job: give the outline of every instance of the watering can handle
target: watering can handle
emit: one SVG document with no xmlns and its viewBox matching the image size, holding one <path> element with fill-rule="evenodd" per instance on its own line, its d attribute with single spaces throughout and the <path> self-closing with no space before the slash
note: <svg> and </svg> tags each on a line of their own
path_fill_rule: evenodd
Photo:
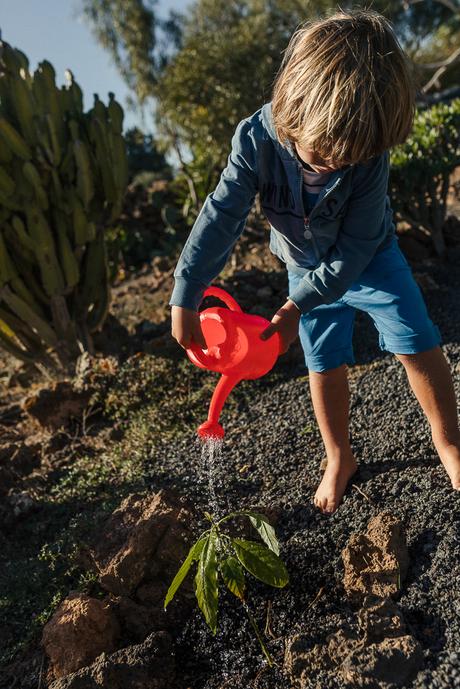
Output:
<svg viewBox="0 0 460 689">
<path fill-rule="evenodd" d="M 230 310 L 235 311 L 242 312 L 241 308 L 234 298 L 223 289 L 218 287 L 209 287 L 204 291 L 202 299 L 208 296 L 213 296 L 222 300 Z"/>
</svg>

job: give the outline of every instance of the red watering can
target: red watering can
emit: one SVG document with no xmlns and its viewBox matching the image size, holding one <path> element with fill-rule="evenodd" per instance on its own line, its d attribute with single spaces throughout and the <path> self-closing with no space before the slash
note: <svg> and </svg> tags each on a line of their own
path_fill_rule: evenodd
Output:
<svg viewBox="0 0 460 689">
<path fill-rule="evenodd" d="M 261 340 L 259 336 L 271 322 L 261 316 L 244 313 L 236 301 L 223 289 L 216 287 L 208 287 L 203 294 L 203 299 L 207 296 L 215 296 L 225 303 L 228 308 L 216 307 L 207 308 L 200 313 L 201 328 L 208 348 L 203 350 L 195 344 L 186 350 L 189 359 L 200 368 L 211 370 L 222 374 L 211 399 L 207 421 L 200 425 L 197 432 L 200 437 L 223 437 L 225 432 L 218 420 L 226 398 L 237 383 L 244 379 L 255 379 L 267 373 L 273 366 L 279 356 L 281 343 L 279 334 L 275 332 L 268 340 Z"/>
</svg>

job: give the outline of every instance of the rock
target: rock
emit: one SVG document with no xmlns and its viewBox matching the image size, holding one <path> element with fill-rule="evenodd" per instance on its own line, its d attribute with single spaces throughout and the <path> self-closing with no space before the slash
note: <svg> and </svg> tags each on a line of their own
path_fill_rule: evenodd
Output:
<svg viewBox="0 0 460 689">
<path fill-rule="evenodd" d="M 327 644 L 317 644 L 312 648 L 308 648 L 308 635 L 301 633 L 295 635 L 287 640 L 284 659 L 284 666 L 292 681 L 301 687 L 305 686 L 312 673 L 327 670 L 335 670 L 343 658 L 347 656 L 360 643 L 358 638 L 350 629 L 342 629 L 327 637 Z"/>
<path fill-rule="evenodd" d="M 347 657 L 360 642 L 357 636 L 349 629 L 344 628 L 327 637 L 325 644 L 317 644 L 312 648 L 308 649 L 308 635 L 300 633 L 287 640 L 284 661 L 284 666 L 292 681 L 296 686 L 307 687 L 309 679 L 313 673 L 325 671 L 336 671 L 343 659 Z"/>
<path fill-rule="evenodd" d="M 329 664 L 335 667 L 340 666 L 352 652 L 363 645 L 363 640 L 351 629 L 347 627 L 343 627 L 329 636 L 327 639 L 327 655 L 329 659 Z"/>
<path fill-rule="evenodd" d="M 408 554 L 403 528 L 399 520 L 391 514 L 383 512 L 370 520 L 365 533 L 352 535 L 342 554 L 345 567 L 344 583 L 345 589 L 352 599 L 363 604 L 357 614 L 357 625 L 347 626 L 328 636 L 325 642 L 310 648 L 308 634 L 298 634 L 287 641 L 284 663 L 292 683 L 302 689 L 310 686 L 311 673 L 322 672 L 340 674 L 345 686 L 360 687 L 368 689 L 384 689 L 395 686 L 406 686 L 421 666 L 423 661 L 423 652 L 418 642 L 408 634 L 402 613 L 390 596 L 398 592 L 408 568 Z"/>
<path fill-rule="evenodd" d="M 164 489 L 153 495 L 130 494 L 113 513 L 102 529 L 96 546 L 88 551 L 92 564 L 98 573 L 101 585 L 108 591 L 119 596 L 130 596 L 140 585 L 157 578 L 162 585 L 165 594 L 169 583 L 169 578 L 174 576 L 180 564 L 187 554 L 191 543 L 191 526 L 194 516 L 190 505 L 172 491 Z"/>
<path fill-rule="evenodd" d="M 360 638 L 350 628 L 344 628 L 327 637 L 325 644 L 318 644 L 308 651 L 308 639 L 306 634 L 298 634 L 287 642 L 285 656 L 285 668 L 294 684 L 302 689 L 311 686 L 309 682 L 313 673 L 328 671 L 335 675 L 339 674 L 346 685 L 354 688 L 382 689 L 388 685 L 395 686 L 406 686 L 423 664 L 423 653 L 420 645 L 413 637 L 406 634 L 395 637 L 382 638 L 378 643 L 368 643 L 369 637 Z"/>
<path fill-rule="evenodd" d="M 175 678 L 175 663 L 171 638 L 166 632 L 156 632 L 149 635 L 141 644 L 128 646 L 109 655 L 102 653 L 92 665 L 51 683 L 49 689 L 171 689 Z"/>
<path fill-rule="evenodd" d="M 142 641 L 153 631 L 163 630 L 168 629 L 170 618 L 164 610 L 165 624 L 158 624 L 150 609 L 144 605 L 140 604 L 127 596 L 114 597 L 113 604 L 113 609 L 119 620 L 121 625 L 123 637 L 138 642 Z M 169 613 L 169 607 L 167 612 Z"/>
<path fill-rule="evenodd" d="M 364 601 L 362 609 L 358 612 L 358 624 L 363 636 L 364 643 L 368 644 L 370 643 L 379 642 L 385 638 L 391 638 L 401 636 L 406 634 L 406 626 L 401 612 L 396 604 L 390 598 L 380 598 L 376 596 L 367 596 Z"/>
<path fill-rule="evenodd" d="M 80 592 L 71 592 L 61 603 L 56 611 L 43 630 L 42 641 L 45 651 L 51 661 L 54 677 L 58 678 L 69 674 L 89 664 L 99 655 L 103 652 L 110 652 L 115 649 L 120 630 L 117 620 L 107 602 L 92 598 Z"/>
<path fill-rule="evenodd" d="M 90 390 L 85 390 L 79 391 L 74 389 L 70 381 L 60 381 L 55 383 L 49 388 L 44 388 L 37 394 L 26 398 L 22 406 L 23 410 L 31 417 L 35 419 L 41 426 L 50 430 L 56 430 L 63 426 L 67 426 L 74 417 L 80 419 L 88 404 L 91 394 Z"/>
<path fill-rule="evenodd" d="M 80 564 L 97 572 L 102 587 L 112 594 L 112 608 L 119 621 L 124 637 L 134 641 L 140 641 L 153 631 L 167 630 L 172 631 L 182 626 L 195 605 L 195 600 L 192 576 L 187 576 L 165 612 L 163 605 L 166 592 L 195 538 L 190 529 L 195 517 L 193 507 L 173 491 L 164 489 L 153 495 L 132 494 L 125 499 L 104 525 L 95 545 L 81 549 L 79 556 Z"/>
<path fill-rule="evenodd" d="M 308 634 L 300 633 L 286 639 L 285 645 L 284 666 L 292 681 L 300 681 L 300 678 L 304 670 L 310 670 L 310 656 L 311 650 L 308 646 Z"/>
<path fill-rule="evenodd" d="M 348 595 L 356 598 L 369 593 L 383 597 L 394 596 L 400 591 L 401 583 L 406 576 L 408 565 L 408 552 L 403 528 L 401 522 L 395 517 L 388 513 L 381 513 L 369 521 L 366 533 L 352 535 L 347 546 L 342 552 L 342 556 L 345 568 L 344 587 Z"/>
<path fill-rule="evenodd" d="M 382 685 L 405 687 L 414 677 L 423 663 L 423 654 L 420 644 L 411 636 L 407 635 L 396 638 L 388 638 L 379 643 L 361 647 L 353 650 L 344 661 L 340 669 L 343 679 L 353 687 L 362 687 L 368 689 L 382 689 Z"/>
</svg>

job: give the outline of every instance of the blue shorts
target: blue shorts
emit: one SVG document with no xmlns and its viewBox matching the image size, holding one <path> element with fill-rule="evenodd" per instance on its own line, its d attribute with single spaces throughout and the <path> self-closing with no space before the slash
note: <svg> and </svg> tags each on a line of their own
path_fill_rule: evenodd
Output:
<svg viewBox="0 0 460 689">
<path fill-rule="evenodd" d="M 439 327 L 430 320 L 422 293 L 413 276 L 409 265 L 401 251 L 396 236 L 390 246 L 377 253 L 357 280 L 340 299 L 332 303 L 319 305 L 301 316 L 299 323 L 299 335 L 308 369 L 319 372 L 338 367 L 343 364 L 355 364 L 352 343 L 352 337 L 356 308 L 370 315 L 379 334 L 379 349 L 400 354 L 412 354 L 428 350 L 442 343 Z M 288 269 L 289 292 L 296 287 L 302 276 Z"/>
</svg>

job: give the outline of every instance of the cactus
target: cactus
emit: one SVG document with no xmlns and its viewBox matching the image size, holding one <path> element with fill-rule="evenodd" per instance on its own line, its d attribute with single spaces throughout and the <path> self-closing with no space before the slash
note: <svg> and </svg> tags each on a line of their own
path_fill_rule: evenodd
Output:
<svg viewBox="0 0 460 689">
<path fill-rule="evenodd" d="M 110 305 L 110 289 L 104 231 L 120 214 L 128 179 L 126 145 L 123 135 L 123 110 L 111 92 L 106 106 L 95 93 L 93 108 L 84 113 L 82 92 L 70 70 L 65 71 L 66 84 L 58 88 L 54 67 L 44 59 L 31 74 L 27 56 L 4 41 L 0 41 L 0 346 L 23 361 L 48 366 L 66 366 L 85 349 L 93 350 L 91 334 L 101 327 Z"/>
</svg>

